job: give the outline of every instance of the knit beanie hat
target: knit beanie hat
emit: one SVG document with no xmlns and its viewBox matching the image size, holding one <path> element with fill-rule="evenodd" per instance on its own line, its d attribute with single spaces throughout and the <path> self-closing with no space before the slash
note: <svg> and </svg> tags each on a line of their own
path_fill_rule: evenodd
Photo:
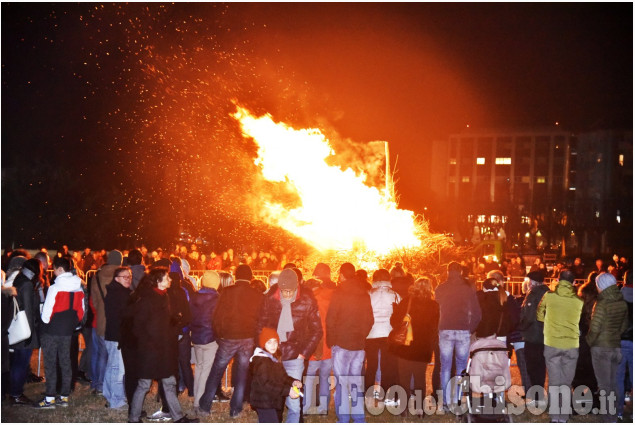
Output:
<svg viewBox="0 0 635 425">
<path fill-rule="evenodd" d="M 172 273 L 177 273 L 182 280 L 183 278 L 183 272 L 181 268 L 181 265 L 176 261 L 172 261 L 170 265 L 169 272 Z"/>
<path fill-rule="evenodd" d="M 596 280 L 596 284 L 599 291 L 603 291 L 606 289 L 611 286 L 616 285 L 616 280 L 614 276 L 610 273 L 601 273 L 597 276 Z"/>
<path fill-rule="evenodd" d="M 270 340 L 271 339 L 275 339 L 279 342 L 280 340 L 277 332 L 275 329 L 267 327 L 263 328 L 259 336 L 259 347 L 263 348 L 264 350 L 266 342 Z"/>
<path fill-rule="evenodd" d="M 544 282 L 544 274 L 538 271 L 534 271 L 527 274 L 527 278 L 528 278 L 533 281 L 542 283 L 543 282 Z"/>
<path fill-rule="evenodd" d="M 109 265 L 113 265 L 122 266 L 123 260 L 123 256 L 121 252 L 117 250 L 113 250 L 108 253 L 107 260 L 107 264 Z"/>
<path fill-rule="evenodd" d="M 298 279 L 297 275 L 295 271 L 291 269 L 284 269 L 280 274 L 278 280 L 278 285 L 281 290 L 296 290 L 298 286 Z"/>
<path fill-rule="evenodd" d="M 217 272 L 212 270 L 207 270 L 209 271 L 205 271 L 201 279 L 201 287 L 211 288 L 217 290 L 220 284 L 220 277 Z"/>
<path fill-rule="evenodd" d="M 252 271 L 249 265 L 243 264 L 241 264 L 236 268 L 235 275 L 236 280 L 244 280 L 251 281 L 251 280 L 253 276 Z"/>
</svg>

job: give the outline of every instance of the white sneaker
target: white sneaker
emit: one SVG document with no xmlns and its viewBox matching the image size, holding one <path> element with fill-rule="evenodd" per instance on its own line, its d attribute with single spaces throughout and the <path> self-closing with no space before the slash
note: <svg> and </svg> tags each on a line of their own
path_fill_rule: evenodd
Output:
<svg viewBox="0 0 635 425">
<path fill-rule="evenodd" d="M 163 422 L 168 421 L 172 419 L 172 417 L 170 413 L 166 413 L 159 409 L 159 410 L 151 415 L 147 415 L 147 419 L 151 421 L 161 421 Z"/>
<path fill-rule="evenodd" d="M 384 405 L 387 406 L 391 406 L 396 407 L 400 404 L 398 400 L 392 399 L 385 399 L 384 401 Z"/>
</svg>

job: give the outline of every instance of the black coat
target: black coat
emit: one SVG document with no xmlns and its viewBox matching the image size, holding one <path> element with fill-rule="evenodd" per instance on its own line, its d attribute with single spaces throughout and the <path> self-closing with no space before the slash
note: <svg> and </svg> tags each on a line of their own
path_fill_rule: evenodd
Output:
<svg viewBox="0 0 635 425">
<path fill-rule="evenodd" d="M 230 339 L 240 339 L 255 338 L 257 335 L 257 328 L 259 315 L 263 298 L 263 294 L 256 290 L 250 287 L 248 281 L 238 280 L 235 284 L 224 288 L 221 294 L 214 314 L 213 323 L 214 332 L 217 338 Z"/>
<path fill-rule="evenodd" d="M 253 408 L 270 409 L 283 409 L 286 399 L 295 380 L 287 374 L 281 362 L 274 362 L 271 358 L 262 356 L 253 356 L 250 367 L 252 375 L 250 401 Z"/>
<path fill-rule="evenodd" d="M 527 293 L 521 307 L 521 313 L 519 329 L 521 330 L 524 341 L 536 344 L 544 344 L 544 323 L 537 320 L 537 308 L 543 297 L 549 291 L 549 287 L 543 284 L 532 288 L 529 293 Z"/>
<path fill-rule="evenodd" d="M 215 289 L 203 287 L 199 292 L 190 295 L 190 308 L 192 315 L 192 321 L 190 325 L 192 344 L 203 345 L 216 341 L 216 337 L 213 331 L 213 316 L 219 297 L 218 293 Z"/>
<path fill-rule="evenodd" d="M 136 290 L 140 292 L 131 296 L 130 301 L 123 312 L 121 330 L 120 346 L 135 354 L 130 356 L 134 361 L 133 367 L 137 378 L 154 379 L 160 379 L 178 375 L 178 351 L 177 344 L 179 331 L 176 318 L 171 315 L 169 296 L 165 294 L 160 294 L 156 289 L 148 287 Z"/>
<path fill-rule="evenodd" d="M 122 314 L 132 292 L 130 288 L 126 288 L 114 279 L 107 287 L 107 293 L 105 297 L 104 304 L 106 320 L 105 336 L 105 340 L 112 341 L 119 341 L 121 320 Z"/>
<path fill-rule="evenodd" d="M 391 345 L 389 350 L 399 357 L 408 360 L 430 363 L 431 359 L 438 337 L 439 306 L 437 302 L 431 299 L 417 297 L 412 299 L 412 303 L 409 311 L 413 333 L 413 340 L 409 346 Z M 404 299 L 394 308 L 391 318 L 391 324 L 394 330 L 400 325 L 407 311 L 409 299 L 410 295 Z"/>
<path fill-rule="evenodd" d="M 26 315 L 31 331 L 31 336 L 25 340 L 11 346 L 11 348 L 20 349 L 36 349 L 40 347 L 39 334 L 39 330 L 41 318 L 40 313 L 40 301 L 39 296 L 34 290 L 34 286 L 33 282 L 21 273 L 14 280 L 13 285 L 17 291 L 17 298 L 20 310 L 25 310 Z M 11 311 L 13 311 L 13 303 L 11 303 Z"/>
<path fill-rule="evenodd" d="M 374 318 L 370 296 L 354 278 L 341 283 L 333 294 L 326 320 L 326 338 L 328 347 L 338 346 L 344 349 L 353 351 L 364 350 L 366 339 L 374 323 Z"/>
<path fill-rule="evenodd" d="M 298 287 L 296 298 L 291 304 L 291 308 L 294 331 L 289 333 L 287 341 L 281 343 L 282 361 L 296 359 L 300 353 L 307 359 L 312 355 L 321 339 L 323 332 L 317 302 L 311 290 L 302 287 Z M 265 327 L 277 329 L 282 307 L 279 288 L 277 284 L 270 288 L 264 299 L 258 323 L 258 333 Z"/>
<path fill-rule="evenodd" d="M 191 312 L 187 294 L 185 289 L 181 285 L 181 279 L 179 274 L 174 272 L 170 272 L 169 275 L 172 280 L 170 287 L 166 290 L 169 296 L 171 313 L 173 318 L 177 321 L 180 334 L 185 334 L 189 332 L 189 325 L 191 321 Z"/>
</svg>

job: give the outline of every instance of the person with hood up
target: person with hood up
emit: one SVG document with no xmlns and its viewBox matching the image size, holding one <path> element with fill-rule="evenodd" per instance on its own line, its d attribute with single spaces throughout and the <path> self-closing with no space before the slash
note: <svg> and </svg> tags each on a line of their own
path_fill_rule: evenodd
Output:
<svg viewBox="0 0 635 425">
<path fill-rule="evenodd" d="M 612 395 L 614 398 L 617 391 L 617 369 L 622 357 L 621 346 L 621 335 L 629 327 L 629 319 L 628 308 L 623 296 L 616 284 L 616 279 L 611 273 L 605 272 L 598 275 L 596 282 L 599 294 L 593 310 L 590 326 L 586 339 L 590 347 L 594 371 L 596 376 L 599 392 L 605 391 L 609 401 Z M 615 422 L 616 418 L 611 412 L 614 406 L 609 406 L 609 413 L 605 415 L 606 422 Z"/>
<path fill-rule="evenodd" d="M 131 288 L 133 291 L 136 290 L 141 279 L 146 273 L 146 268 L 143 262 L 143 256 L 142 252 L 136 249 L 134 249 L 129 252 L 128 257 L 128 265 L 132 272 L 132 279 Z"/>
<path fill-rule="evenodd" d="M 280 274 L 276 285 L 272 286 L 264 298 L 258 323 L 258 330 L 268 327 L 276 329 L 280 339 L 281 360 L 286 373 L 298 380 L 302 379 L 305 363 L 305 359 L 309 359 L 317 347 L 323 335 L 322 326 L 317 302 L 309 288 L 299 284 L 298 272 L 293 269 L 284 269 Z M 288 397 L 286 403 L 288 409 L 287 422 L 299 422 L 300 418 L 301 408 L 299 399 Z"/>
<path fill-rule="evenodd" d="M 250 360 L 253 379 L 251 388 L 250 401 L 252 408 L 257 411 L 259 423 L 282 423 L 282 415 L 286 397 L 296 400 L 300 397 L 302 385 L 301 381 L 288 375 L 281 361 L 281 354 L 279 348 L 279 337 L 275 329 L 265 327 L 261 331 L 259 338 L 259 346 L 255 348 L 254 353 Z"/>
<path fill-rule="evenodd" d="M 544 354 L 549 380 L 549 386 L 561 388 L 565 386 L 570 389 L 575 373 L 576 365 L 578 358 L 579 336 L 579 322 L 584 302 L 577 295 L 572 283 L 575 279 L 573 272 L 566 269 L 561 272 L 559 281 L 554 292 L 547 292 L 539 304 L 536 319 L 544 323 Z M 550 405 L 561 413 L 550 414 L 552 421 L 565 422 L 569 419 L 571 396 L 570 392 L 564 393 L 557 390 L 549 391 Z"/>
<path fill-rule="evenodd" d="M 16 290 L 19 309 L 25 311 L 31 333 L 30 337 L 9 347 L 14 351 L 9 355 L 11 364 L 10 377 L 10 404 L 15 405 L 27 405 L 33 402 L 22 393 L 27 379 L 31 357 L 33 350 L 40 347 L 39 333 L 40 311 L 40 301 L 38 289 L 42 284 L 42 267 L 38 259 L 31 259 L 24 262 L 20 272 L 13 282 L 13 286 Z M 13 311 L 13 304 L 10 309 Z"/>
<path fill-rule="evenodd" d="M 90 294 L 90 299 L 96 315 L 96 326 L 93 330 L 91 353 L 91 375 L 92 379 L 91 386 L 94 394 L 103 394 L 103 382 L 108 359 L 107 357 L 108 353 L 105 340 L 106 319 L 104 301 L 107 294 L 107 285 L 113 281 L 115 270 L 123 265 L 123 256 L 121 252 L 117 250 L 113 250 L 108 253 L 108 259 L 107 264 L 102 267 L 96 272 L 91 281 Z"/>
<path fill-rule="evenodd" d="M 43 352 L 46 377 L 45 397 L 34 405 L 34 407 L 44 409 L 55 408 L 56 406 L 67 407 L 71 390 L 72 372 L 70 350 L 71 338 L 75 329 L 80 325 L 85 313 L 84 292 L 82 288 L 82 280 L 71 272 L 71 264 L 68 258 L 55 257 L 53 264 L 55 282 L 48 290 L 41 315 L 42 325 L 41 341 Z M 61 379 L 60 397 L 56 401 L 58 379 Z M 61 376 L 58 376 L 58 363 Z"/>
</svg>

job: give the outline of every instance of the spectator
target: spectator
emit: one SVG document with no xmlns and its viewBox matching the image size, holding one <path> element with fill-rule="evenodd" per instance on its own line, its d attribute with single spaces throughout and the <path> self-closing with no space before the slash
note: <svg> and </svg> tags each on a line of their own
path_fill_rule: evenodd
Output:
<svg viewBox="0 0 635 425">
<path fill-rule="evenodd" d="M 131 289 L 136 290 L 140 281 L 145 274 L 146 273 L 146 269 L 143 263 L 143 256 L 142 252 L 136 249 L 134 249 L 129 252 L 128 259 L 128 264 L 132 272 L 132 278 Z"/>
<path fill-rule="evenodd" d="M 544 323 L 544 355 L 548 373 L 550 387 L 559 387 L 563 385 L 570 389 L 575 374 L 575 370 L 578 357 L 579 337 L 579 330 L 578 325 L 584 301 L 577 297 L 573 284 L 574 274 L 567 269 L 560 273 L 560 280 L 557 285 L 555 291 L 546 293 L 538 306 L 537 319 Z M 550 405 L 557 406 L 560 413 L 550 413 L 551 421 L 556 420 L 560 422 L 567 422 L 569 415 L 565 404 L 570 403 L 571 394 L 562 394 L 564 399 L 560 400 L 560 392 L 550 392 Z"/>
<path fill-rule="evenodd" d="M 440 308 L 439 331 L 439 338 L 441 369 L 441 386 L 444 392 L 444 409 L 447 410 L 451 404 L 455 404 L 458 400 L 458 391 L 449 385 L 453 358 L 456 362 L 455 369 L 458 373 L 466 368 L 469 354 L 470 334 L 475 331 L 481 319 L 481 311 L 474 288 L 461 275 L 461 265 L 456 262 L 451 262 L 448 266 L 448 277 L 446 281 L 439 285 L 436 291 L 436 299 Z M 451 399 L 451 394 L 456 392 L 455 396 Z"/>
<path fill-rule="evenodd" d="M 621 360 L 621 335 L 633 323 L 629 321 L 628 307 L 619 289 L 616 285 L 616 279 L 612 274 L 604 272 L 597 276 L 596 283 L 599 294 L 593 310 L 590 326 L 586 339 L 591 349 L 591 354 L 599 391 L 604 391 L 609 400 L 617 394 L 617 370 Z M 607 422 L 615 422 L 617 418 L 610 411 L 604 416 Z"/>
<path fill-rule="evenodd" d="M 340 267 L 338 288 L 334 293 L 326 318 L 326 331 L 327 345 L 331 348 L 332 352 L 334 374 L 337 381 L 335 393 L 335 406 L 338 422 L 348 423 L 352 417 L 354 422 L 364 422 L 364 386 L 362 380 L 362 370 L 364 362 L 364 349 L 366 338 L 374 323 L 372 307 L 370 297 L 361 284 L 355 279 L 355 267 L 350 263 L 345 263 Z"/>
<path fill-rule="evenodd" d="M 621 290 L 621 292 L 627 304 L 629 317 L 628 321 L 629 327 L 621 334 L 621 348 L 622 358 L 618 367 L 617 374 L 617 408 L 618 422 L 630 422 L 633 418 L 624 418 L 624 412 L 625 390 L 627 389 L 632 393 L 633 373 L 633 292 L 632 271 L 626 270 L 624 277 L 624 285 Z M 627 388 L 625 382 L 631 383 Z M 626 370 L 628 367 L 628 375 Z"/>
<path fill-rule="evenodd" d="M 579 287 L 577 293 L 578 297 L 582 299 L 583 303 L 582 313 L 580 317 L 579 326 L 580 331 L 578 352 L 578 356 L 574 378 L 572 385 L 575 387 L 583 385 L 587 386 L 594 398 L 595 405 L 599 403 L 598 395 L 597 381 L 594 371 L 590 347 L 586 339 L 592 316 L 592 312 L 598 296 L 598 290 L 596 284 L 596 279 L 599 273 L 591 272 L 588 277 L 587 281 Z"/>
</svg>

